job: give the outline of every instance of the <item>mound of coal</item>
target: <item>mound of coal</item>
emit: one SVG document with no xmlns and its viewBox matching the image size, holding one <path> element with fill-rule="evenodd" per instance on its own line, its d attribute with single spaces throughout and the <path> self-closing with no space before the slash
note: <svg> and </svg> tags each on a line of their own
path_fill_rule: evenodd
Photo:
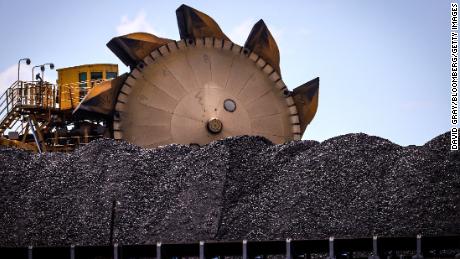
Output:
<svg viewBox="0 0 460 259">
<path fill-rule="evenodd" d="M 325 238 L 331 235 L 338 237 L 368 237 L 374 234 L 386 236 L 443 235 L 460 234 L 460 154 L 449 150 L 449 134 L 445 133 L 422 146 L 401 147 L 382 138 L 360 134 L 350 134 L 330 139 L 321 143 L 313 141 L 298 141 L 276 146 L 264 138 L 246 136 L 229 138 L 201 147 L 171 145 L 155 149 L 143 149 L 127 143 L 106 139 L 96 141 L 70 154 L 48 154 L 38 155 L 10 148 L 0 148 L 0 246 L 51 245 L 101 245 L 117 242 L 123 244 L 143 244 L 157 242 L 184 242 L 202 240 L 258 240 L 291 238 L 300 239 Z"/>
</svg>

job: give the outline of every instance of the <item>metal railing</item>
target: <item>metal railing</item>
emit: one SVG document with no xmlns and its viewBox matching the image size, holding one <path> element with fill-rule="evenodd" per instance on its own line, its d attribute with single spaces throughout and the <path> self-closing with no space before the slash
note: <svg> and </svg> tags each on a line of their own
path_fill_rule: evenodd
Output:
<svg viewBox="0 0 460 259">
<path fill-rule="evenodd" d="M 12 119 L 8 118 L 11 113 L 16 111 L 16 108 L 22 107 L 37 108 L 56 108 L 57 106 L 56 100 L 57 94 L 57 90 L 55 85 L 46 82 L 38 81 L 15 81 L 0 97 L 0 125 L 4 125 L 6 119 Z M 13 126 L 18 125 L 18 127 L 22 127 L 22 123 L 17 123 L 15 122 Z M 11 120 L 8 124 L 13 123 Z"/>
<path fill-rule="evenodd" d="M 80 102 L 89 90 L 96 85 L 105 81 L 109 81 L 112 79 L 106 80 L 98 79 L 100 80 L 91 80 L 59 85 L 59 86 L 45 82 L 39 81 L 15 81 L 0 97 L 0 124 L 6 118 L 9 113 L 19 106 L 23 106 L 41 108 L 58 108 L 59 106 L 56 101 L 59 96 L 69 101 L 74 106 Z M 80 87 L 81 83 L 87 85 L 87 87 Z M 72 103 L 75 98 L 77 99 L 77 103 Z M 62 92 L 58 93 L 58 88 Z"/>
<path fill-rule="evenodd" d="M 78 99 L 78 102 L 82 101 L 86 94 L 95 86 L 104 82 L 114 80 L 112 79 L 94 79 L 92 80 L 82 81 L 70 83 L 62 84 L 59 85 L 59 89 L 60 93 L 59 94 L 62 98 L 71 102 L 73 107 L 75 106 L 79 103 L 72 103 L 74 99 Z"/>
<path fill-rule="evenodd" d="M 273 258 L 298 259 L 306 259 L 314 257 L 329 258 L 369 258 L 373 259 L 394 258 L 439 258 L 443 257 L 452 258 L 460 251 L 460 236 L 449 236 L 423 237 L 419 236 L 415 237 L 380 237 L 348 239 L 336 239 L 332 238 L 319 240 L 303 240 L 253 241 L 249 240 L 233 241 L 182 243 L 162 243 L 138 245 L 126 245 L 118 244 L 95 246 L 61 246 L 35 247 L 31 246 L 25 247 L 0 247 L 0 257 L 5 258 L 41 259 L 60 258 L 76 259 L 101 258 L 110 258 L 114 259 L 133 258 L 167 259 L 176 258 L 197 258 L 201 259 L 233 257 L 242 259 Z"/>
</svg>

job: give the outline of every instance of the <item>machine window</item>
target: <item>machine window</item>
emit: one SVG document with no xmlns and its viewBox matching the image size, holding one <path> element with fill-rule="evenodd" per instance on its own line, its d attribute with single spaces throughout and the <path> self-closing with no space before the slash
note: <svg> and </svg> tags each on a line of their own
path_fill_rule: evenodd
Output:
<svg viewBox="0 0 460 259">
<path fill-rule="evenodd" d="M 93 87 L 95 83 L 99 83 L 96 81 L 102 80 L 103 78 L 103 73 L 101 72 L 91 72 L 91 84 Z"/>
<path fill-rule="evenodd" d="M 78 81 L 79 79 L 80 96 L 81 97 L 85 95 L 86 95 L 87 89 L 87 82 L 86 84 L 87 78 L 87 72 L 80 72 Z"/>
<path fill-rule="evenodd" d="M 113 79 L 117 77 L 117 72 L 106 72 L 106 79 Z"/>
<path fill-rule="evenodd" d="M 103 77 L 103 73 L 101 72 L 91 72 L 91 81 L 97 80 L 101 80 Z"/>
</svg>

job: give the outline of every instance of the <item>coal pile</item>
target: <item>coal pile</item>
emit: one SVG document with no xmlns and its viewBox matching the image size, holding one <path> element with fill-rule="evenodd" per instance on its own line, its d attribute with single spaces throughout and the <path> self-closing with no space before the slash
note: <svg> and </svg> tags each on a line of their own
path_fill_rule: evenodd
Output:
<svg viewBox="0 0 460 259">
<path fill-rule="evenodd" d="M 104 245 L 116 242 L 122 244 L 145 244 L 157 242 L 195 242 L 199 240 L 266 240 L 290 238 L 299 239 L 326 238 L 331 235 L 338 237 L 369 237 L 374 234 L 385 236 L 445 235 L 460 235 L 460 154 L 449 150 L 449 134 L 445 133 L 421 146 L 402 147 L 382 138 L 360 134 L 349 134 L 330 139 L 321 143 L 313 141 L 298 141 L 276 146 L 262 137 L 232 137 L 201 147 L 171 145 L 156 149 L 143 149 L 128 143 L 105 139 L 96 141 L 70 154 L 36 154 L 9 148 L 0 148 L 0 246 L 53 245 Z"/>
</svg>

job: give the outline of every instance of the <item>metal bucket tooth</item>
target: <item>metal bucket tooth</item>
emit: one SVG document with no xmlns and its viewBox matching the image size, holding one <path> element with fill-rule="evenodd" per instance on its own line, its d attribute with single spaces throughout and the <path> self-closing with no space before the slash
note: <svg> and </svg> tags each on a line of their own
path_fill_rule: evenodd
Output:
<svg viewBox="0 0 460 259">
<path fill-rule="evenodd" d="M 97 118 L 101 116 L 107 117 L 112 116 L 117 97 L 128 75 L 127 73 L 126 73 L 110 81 L 106 81 L 102 83 L 95 85 L 86 95 L 73 112 L 74 117 L 91 118 Z"/>
<path fill-rule="evenodd" d="M 301 135 L 303 134 L 307 126 L 312 120 L 316 113 L 318 105 L 319 85 L 319 77 L 318 77 L 294 89 L 292 93 L 292 96 L 298 112 L 300 121 L 298 122 L 300 123 Z"/>
<path fill-rule="evenodd" d="M 245 43 L 244 47 L 251 50 L 261 57 L 265 61 L 273 67 L 276 72 L 281 75 L 279 63 L 280 63 L 280 56 L 278 47 L 273 37 L 268 28 L 262 19 L 254 25 Z"/>
<path fill-rule="evenodd" d="M 215 38 L 229 40 L 229 39 L 222 31 L 217 23 L 209 16 L 195 9 L 183 4 L 176 11 L 177 20 L 179 29 L 180 37 L 182 39 L 198 38 L 213 37 Z"/>
<path fill-rule="evenodd" d="M 163 45 L 165 45 L 173 41 L 165 38 L 161 38 L 149 33 L 143 33 L 139 32 L 137 33 L 133 33 L 122 36 L 116 37 L 111 40 L 107 43 L 107 47 L 126 65 L 130 66 L 131 68 L 135 66 L 148 55 L 154 50 L 158 48 Z"/>
</svg>

